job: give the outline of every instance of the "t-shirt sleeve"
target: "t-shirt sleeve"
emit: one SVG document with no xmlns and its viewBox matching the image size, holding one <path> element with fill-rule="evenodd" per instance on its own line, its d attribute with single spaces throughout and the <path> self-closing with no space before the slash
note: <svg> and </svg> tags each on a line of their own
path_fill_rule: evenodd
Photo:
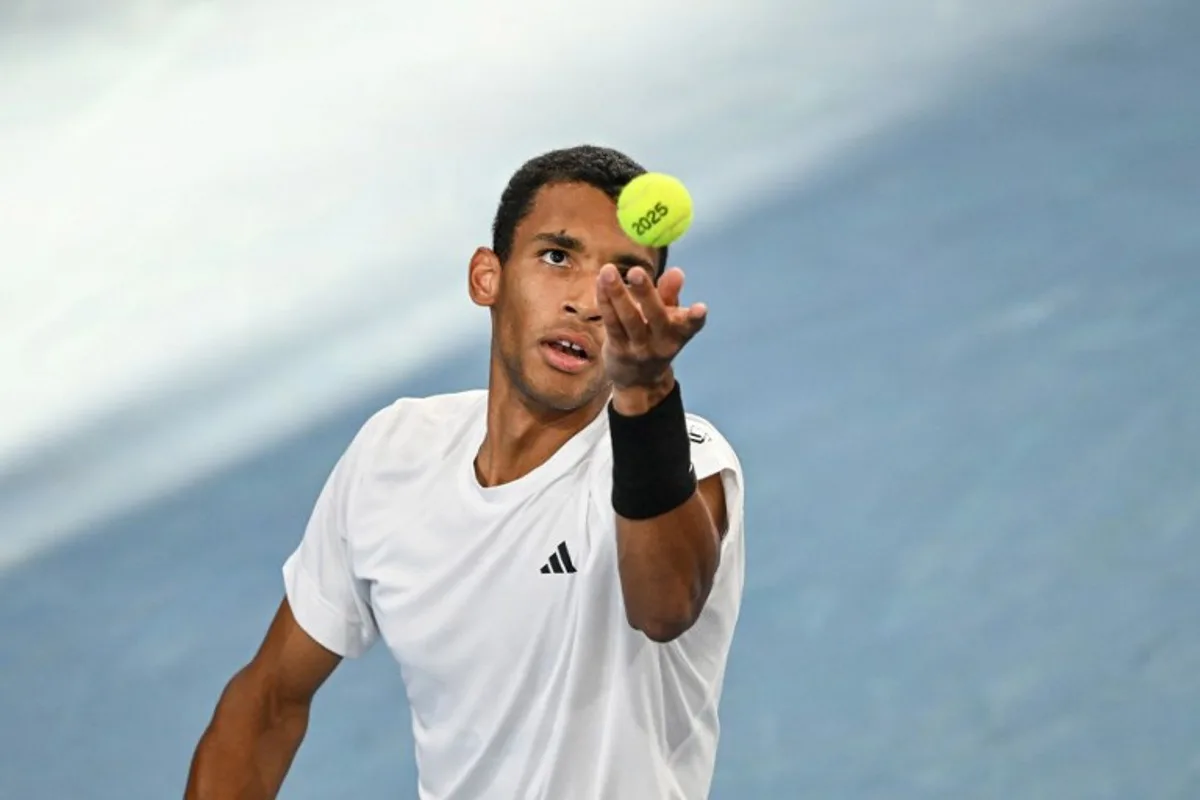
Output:
<svg viewBox="0 0 1200 800">
<path fill-rule="evenodd" d="M 367 462 L 374 430 L 380 418 L 377 414 L 361 430 L 336 463 L 319 494 L 298 547 L 284 563 L 283 572 L 286 595 L 293 614 L 301 628 L 322 646 L 340 656 L 353 659 L 366 652 L 377 637 L 366 584 L 355 576 L 352 564 L 348 524 L 351 495 Z"/>
<path fill-rule="evenodd" d="M 702 480 L 719 474 L 724 491 L 728 526 L 721 544 L 721 559 L 710 595 L 697 626 L 718 640 L 726 642 L 731 638 L 740 608 L 744 582 L 745 558 L 744 525 L 744 480 L 741 465 L 731 445 L 713 425 L 700 416 L 688 413 L 687 422 L 693 466 L 697 479 Z"/>
<path fill-rule="evenodd" d="M 694 471 L 699 481 L 719 474 L 724 489 L 728 526 L 721 544 L 721 557 L 710 593 L 698 619 L 683 635 L 660 648 L 661 668 L 669 702 L 667 733 L 672 749 L 672 758 L 677 761 L 703 757 L 716 748 L 718 702 L 722 693 L 726 669 L 742 602 L 745 573 L 744 490 L 742 468 L 733 448 L 714 426 L 696 415 L 688 414 L 688 430 Z"/>
</svg>

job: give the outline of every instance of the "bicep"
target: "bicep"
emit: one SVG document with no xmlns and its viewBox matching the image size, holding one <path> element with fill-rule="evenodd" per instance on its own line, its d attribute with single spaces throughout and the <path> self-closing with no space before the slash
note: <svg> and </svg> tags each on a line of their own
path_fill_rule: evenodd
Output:
<svg viewBox="0 0 1200 800">
<path fill-rule="evenodd" d="M 280 604 L 264 638 L 247 671 L 277 702 L 287 705 L 307 705 L 326 680 L 342 661 L 342 657 L 321 645 L 302 628 L 295 618 L 286 596 Z"/>
</svg>

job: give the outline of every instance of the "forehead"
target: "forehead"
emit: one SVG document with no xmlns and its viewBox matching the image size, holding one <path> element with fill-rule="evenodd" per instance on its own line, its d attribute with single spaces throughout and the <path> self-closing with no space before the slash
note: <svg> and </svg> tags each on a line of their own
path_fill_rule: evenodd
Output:
<svg viewBox="0 0 1200 800">
<path fill-rule="evenodd" d="M 635 254 L 653 263 L 657 263 L 657 251 L 652 248 L 637 244 L 626 235 L 618 223 L 615 202 L 599 189 L 584 183 L 560 183 L 544 186 L 538 191 L 530 212 L 517 227 L 515 239 L 519 242 L 542 233 L 565 233 L 580 240 L 589 248 L 611 253 L 618 251 Z"/>
</svg>

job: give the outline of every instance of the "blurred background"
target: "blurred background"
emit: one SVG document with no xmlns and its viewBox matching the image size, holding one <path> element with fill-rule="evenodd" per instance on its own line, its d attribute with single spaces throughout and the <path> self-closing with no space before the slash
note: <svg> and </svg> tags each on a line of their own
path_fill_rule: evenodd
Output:
<svg viewBox="0 0 1200 800">
<path fill-rule="evenodd" d="M 190 755 L 225 681 L 253 652 L 282 593 L 280 566 L 295 544 L 326 473 L 365 417 L 397 396 L 474 388 L 485 381 L 486 316 L 466 300 L 465 269 L 510 172 L 539 151 L 584 142 L 612 145 L 690 184 L 697 223 L 672 255 L 689 272 L 688 296 L 710 303 L 711 323 L 680 366 L 692 408 L 717 423 L 739 450 L 748 478 L 748 582 L 726 686 L 714 798 L 1025 798 L 1138 800 L 1200 797 L 1200 99 L 1200 6 L 1192 0 L 892 0 L 606 3 L 257 0 L 6 0 L 0 4 L 0 799 L 180 797 Z M 321 694 L 284 798 L 416 797 L 403 685 L 387 652 L 379 649 L 339 670 Z"/>
</svg>

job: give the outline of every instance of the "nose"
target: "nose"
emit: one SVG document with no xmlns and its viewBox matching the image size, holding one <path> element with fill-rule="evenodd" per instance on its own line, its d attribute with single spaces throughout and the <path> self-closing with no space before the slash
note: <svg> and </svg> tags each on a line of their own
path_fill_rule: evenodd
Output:
<svg viewBox="0 0 1200 800">
<path fill-rule="evenodd" d="M 584 322 L 599 322 L 602 318 L 599 312 L 597 305 L 593 304 L 586 307 L 571 303 L 566 303 L 563 308 L 567 314 L 580 317 Z"/>
<path fill-rule="evenodd" d="M 563 304 L 563 310 L 566 314 L 577 317 L 589 323 L 602 321 L 602 317 L 599 311 L 597 291 L 594 279 L 590 281 L 576 281 L 578 288 Z"/>
</svg>

